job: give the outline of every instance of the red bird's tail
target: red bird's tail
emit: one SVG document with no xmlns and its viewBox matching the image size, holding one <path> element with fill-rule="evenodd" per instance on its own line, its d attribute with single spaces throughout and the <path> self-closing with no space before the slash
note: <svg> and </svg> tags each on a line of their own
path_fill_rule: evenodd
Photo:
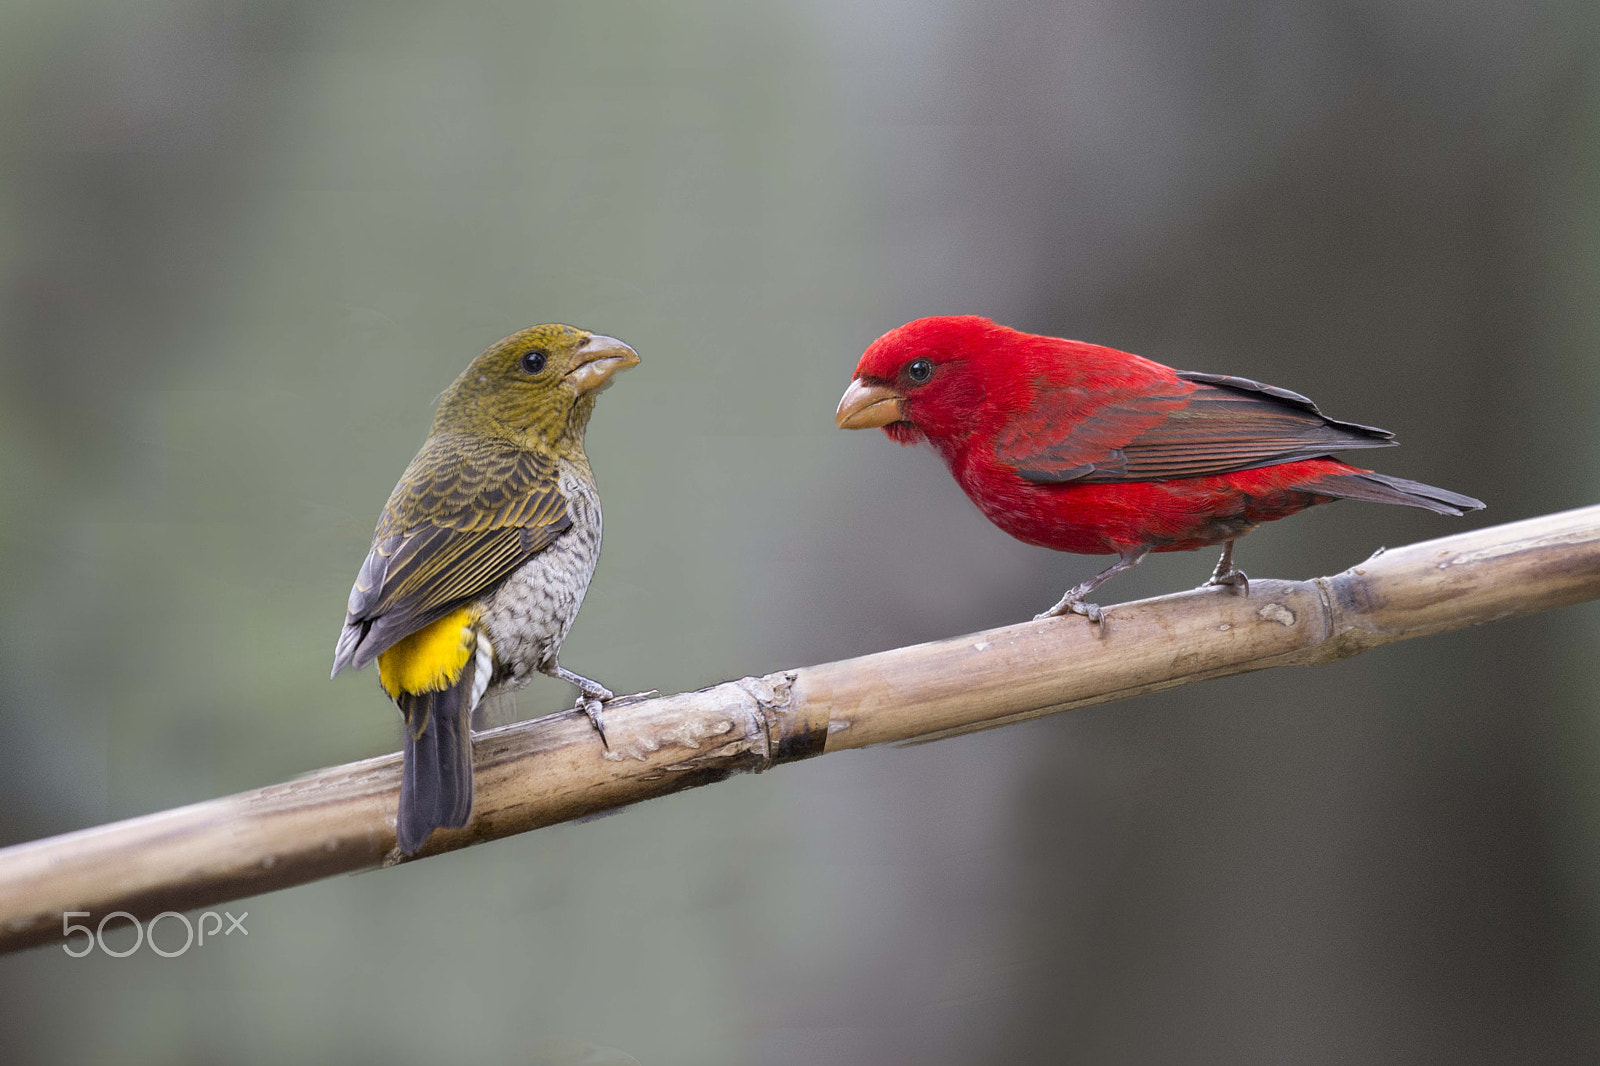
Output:
<svg viewBox="0 0 1600 1066">
<path fill-rule="evenodd" d="M 1459 516 L 1468 511 L 1482 509 L 1484 502 L 1468 496 L 1407 479 L 1353 469 L 1348 473 L 1328 474 L 1298 485 L 1305 490 L 1334 497 L 1417 507 L 1446 515 Z"/>
</svg>

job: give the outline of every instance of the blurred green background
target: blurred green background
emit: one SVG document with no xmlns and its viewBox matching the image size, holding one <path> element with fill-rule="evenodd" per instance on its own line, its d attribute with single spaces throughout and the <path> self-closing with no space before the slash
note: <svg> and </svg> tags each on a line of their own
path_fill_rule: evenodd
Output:
<svg viewBox="0 0 1600 1066">
<path fill-rule="evenodd" d="M 526 324 L 557 319 L 625 338 L 645 360 L 603 398 L 588 438 L 606 509 L 605 557 L 562 661 L 620 691 L 684 688 L 1022 620 L 1104 563 L 1017 545 L 983 522 L 930 453 L 832 429 L 832 409 L 863 346 L 919 314 L 968 312 L 1305 391 L 1333 415 L 1392 428 L 1405 442 L 1380 468 L 1486 498 L 1490 510 L 1462 520 L 1346 503 L 1266 528 L 1241 545 L 1241 566 L 1259 577 L 1332 573 L 1385 546 L 1595 502 L 1600 496 L 1600 38 L 1593 4 L 1238 0 L 955 3 L 454 3 L 3 0 L 0 35 L 0 843 L 16 842 L 249 788 L 396 748 L 399 720 L 368 674 L 326 680 L 345 597 L 383 499 L 425 433 L 433 399 L 483 346 Z M 838 755 L 388 872 L 336 879 L 248 901 L 248 931 L 179 957 L 68 958 L 55 946 L 0 959 L 0 1061 L 766 1064 L 1569 1062 L 1600 1059 L 1600 608 L 1594 604 L 1380 650 L 1333 666 L 1240 677 L 933 745 Z M 1113 600 L 1189 587 L 1210 573 L 1210 554 L 1158 557 L 1114 586 Z M 542 680 L 491 712 L 505 722 L 569 706 L 566 686 Z"/>
</svg>

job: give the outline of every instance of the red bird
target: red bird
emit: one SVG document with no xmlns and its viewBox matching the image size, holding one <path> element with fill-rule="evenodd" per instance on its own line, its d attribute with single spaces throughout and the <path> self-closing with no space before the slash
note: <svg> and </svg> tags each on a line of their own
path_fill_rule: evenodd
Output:
<svg viewBox="0 0 1600 1066">
<path fill-rule="evenodd" d="M 850 429 L 879 427 L 900 444 L 930 441 L 967 495 L 994 524 L 1022 541 L 1064 552 L 1119 555 L 1117 563 L 1071 589 L 1040 618 L 1075 612 L 1098 624 L 1103 612 L 1085 598 L 1112 576 L 1136 565 L 1150 552 L 1183 551 L 1222 543 L 1222 555 L 1208 584 L 1248 588 L 1247 576 L 1233 565 L 1233 541 L 1264 523 L 1340 498 L 1415 506 L 1455 517 L 1485 505 L 1472 497 L 1347 465 L 1328 453 L 1397 444 L 1388 431 L 1329 418 L 1302 395 L 1240 377 L 1182 371 L 1121 351 L 1077 341 L 1021 333 L 975 315 L 922 318 L 886 333 L 867 348 L 837 409 L 837 425 Z"/>
</svg>

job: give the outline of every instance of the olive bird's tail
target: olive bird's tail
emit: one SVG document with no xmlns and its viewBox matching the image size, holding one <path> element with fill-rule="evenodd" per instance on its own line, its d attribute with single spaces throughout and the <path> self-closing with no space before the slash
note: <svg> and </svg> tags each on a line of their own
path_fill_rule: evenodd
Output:
<svg viewBox="0 0 1600 1066">
<path fill-rule="evenodd" d="M 471 714 L 487 686 L 492 668 L 492 652 L 487 638 L 475 631 L 476 647 L 453 682 L 435 691 L 397 693 L 394 698 L 405 718 L 404 763 L 397 821 L 397 847 L 408 856 L 419 850 L 435 828 L 458 828 L 468 823 L 473 802 Z"/>
</svg>

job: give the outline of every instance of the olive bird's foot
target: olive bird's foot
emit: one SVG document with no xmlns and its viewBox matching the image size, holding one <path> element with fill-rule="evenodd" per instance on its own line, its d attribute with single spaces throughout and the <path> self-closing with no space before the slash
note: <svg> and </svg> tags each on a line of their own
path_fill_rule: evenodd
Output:
<svg viewBox="0 0 1600 1066">
<path fill-rule="evenodd" d="M 579 697 L 576 703 L 576 708 L 584 713 L 599 736 L 605 749 L 609 751 L 609 743 L 605 733 L 603 719 L 603 700 L 584 695 Z"/>
<path fill-rule="evenodd" d="M 602 688 L 596 694 L 585 693 L 579 696 L 574 707 L 584 713 L 599 736 L 606 751 L 610 750 L 603 724 L 603 710 L 605 706 L 624 706 L 661 696 L 659 690 L 651 690 L 619 697 Z"/>
<path fill-rule="evenodd" d="M 582 711 L 586 716 L 601 739 L 603 747 L 609 751 L 609 743 L 605 733 L 603 719 L 603 705 L 614 697 L 610 690 L 599 688 L 595 690 L 587 690 L 581 693 L 576 702 L 575 709 Z"/>
<path fill-rule="evenodd" d="M 575 709 L 582 711 L 589 719 L 608 751 L 610 747 L 603 729 L 602 705 L 614 698 L 613 692 L 599 683 L 560 666 L 558 662 L 552 659 L 537 666 L 540 672 L 573 685 L 579 689 L 580 694 L 575 704 Z"/>
<path fill-rule="evenodd" d="M 1246 573 L 1237 569 L 1231 569 L 1225 572 L 1214 573 L 1201 588 L 1217 586 L 1239 588 L 1248 598 L 1249 592 L 1249 580 Z"/>
</svg>

